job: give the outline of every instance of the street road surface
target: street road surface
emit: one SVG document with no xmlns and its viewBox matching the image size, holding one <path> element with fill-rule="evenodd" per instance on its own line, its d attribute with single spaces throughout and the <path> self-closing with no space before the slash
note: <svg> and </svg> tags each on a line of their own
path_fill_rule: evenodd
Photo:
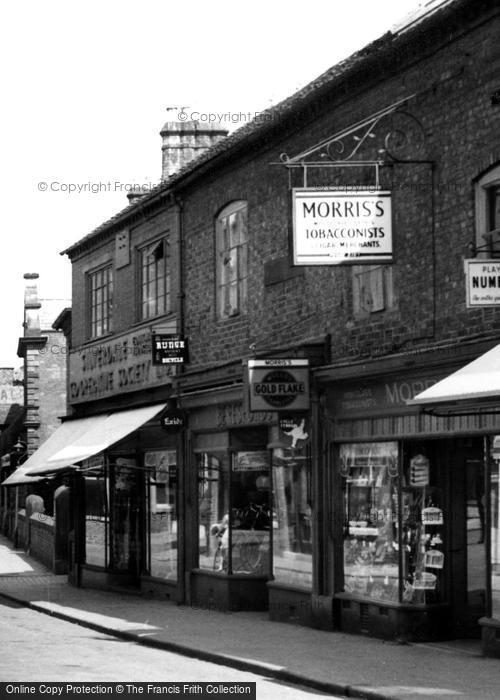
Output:
<svg viewBox="0 0 500 700">
<path fill-rule="evenodd" d="M 257 682 L 257 700 L 312 700 L 316 698 L 335 697 L 312 690 L 291 686 L 253 674 L 124 641 L 26 608 L 0 597 L 0 681 L 7 682 L 45 681 L 76 682 L 90 681 L 131 682 L 161 681 L 166 682 Z"/>
</svg>

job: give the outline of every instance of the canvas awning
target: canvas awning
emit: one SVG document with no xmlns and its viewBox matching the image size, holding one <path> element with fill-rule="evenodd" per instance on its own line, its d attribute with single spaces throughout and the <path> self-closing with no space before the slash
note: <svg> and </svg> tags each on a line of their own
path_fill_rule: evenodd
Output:
<svg viewBox="0 0 500 700">
<path fill-rule="evenodd" d="M 34 483 L 35 479 L 26 475 L 27 471 L 33 468 L 38 468 L 44 466 L 46 461 L 60 450 L 66 445 L 77 439 L 99 420 L 99 417 L 85 418 L 67 421 L 61 424 L 41 446 L 20 466 L 6 479 L 2 482 L 2 486 L 16 486 L 29 483 Z"/>
<path fill-rule="evenodd" d="M 500 345 L 497 345 L 483 355 L 417 395 L 406 403 L 410 405 L 431 405 L 450 404 L 460 402 L 483 404 L 490 400 L 500 400 Z"/>
<path fill-rule="evenodd" d="M 133 432 L 151 419 L 165 408 L 166 404 L 156 405 L 133 409 L 68 421 L 62 424 L 52 435 L 20 468 L 4 481 L 2 485 L 17 485 L 21 483 L 28 483 L 35 477 L 56 473 L 80 462 L 103 451 Z"/>
</svg>

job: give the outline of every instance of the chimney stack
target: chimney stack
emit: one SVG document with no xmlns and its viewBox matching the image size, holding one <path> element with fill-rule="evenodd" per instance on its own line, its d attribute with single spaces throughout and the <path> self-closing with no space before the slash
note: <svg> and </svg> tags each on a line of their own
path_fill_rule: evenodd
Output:
<svg viewBox="0 0 500 700">
<path fill-rule="evenodd" d="M 207 123 L 202 124 L 198 121 L 167 121 L 160 132 L 162 139 L 162 181 L 166 180 L 174 173 L 181 169 L 203 152 L 226 137 L 229 132 L 214 124 Z"/>
<path fill-rule="evenodd" d="M 24 336 L 40 336 L 40 317 L 39 312 L 41 305 L 38 295 L 38 286 L 37 281 L 39 277 L 39 273 L 27 273 L 23 275 L 26 281 L 24 299 Z"/>
</svg>

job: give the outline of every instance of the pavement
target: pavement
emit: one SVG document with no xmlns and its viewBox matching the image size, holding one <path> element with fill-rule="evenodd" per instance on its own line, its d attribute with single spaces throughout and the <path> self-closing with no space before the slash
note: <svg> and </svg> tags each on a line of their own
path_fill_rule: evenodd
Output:
<svg viewBox="0 0 500 700">
<path fill-rule="evenodd" d="M 76 588 L 68 584 L 66 576 L 55 575 L 23 551 L 15 550 L 9 540 L 0 535 L 0 595 L 38 611 L 124 639 L 258 674 L 265 677 L 304 686 L 333 695 L 382 700 L 421 700 L 427 698 L 471 700 L 500 697 L 500 660 L 482 657 L 479 640 L 458 640 L 447 643 L 402 644 L 338 632 L 322 631 L 285 623 L 270 622 L 266 613 L 230 612 L 194 608 L 123 592 Z"/>
</svg>

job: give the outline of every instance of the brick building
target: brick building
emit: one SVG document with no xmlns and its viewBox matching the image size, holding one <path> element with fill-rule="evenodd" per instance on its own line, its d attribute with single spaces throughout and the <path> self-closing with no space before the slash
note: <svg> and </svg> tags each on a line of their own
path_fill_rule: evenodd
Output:
<svg viewBox="0 0 500 700">
<path fill-rule="evenodd" d="M 17 389 L 20 395 L 19 416 L 14 429 L 9 431 L 1 445 L 2 452 L 9 464 L 3 475 L 2 486 L 11 488 L 3 488 L 3 530 L 13 538 L 17 536 L 18 511 L 24 509 L 25 499 L 31 493 L 38 493 L 44 498 L 46 514 L 52 514 L 54 485 L 41 479 L 25 477 L 26 468 L 22 466 L 11 474 L 12 468 L 26 462 L 60 425 L 60 417 L 66 414 L 66 373 L 67 357 L 66 338 L 55 322 L 67 304 L 67 300 L 41 298 L 38 289 L 38 273 L 28 273 L 24 275 L 26 281 L 24 297 L 23 334 L 19 339 L 17 353 L 23 363 L 19 376 Z"/>
<path fill-rule="evenodd" d="M 430 412 L 412 403 L 414 397 L 499 344 L 500 316 L 494 303 L 500 191 L 498 7 L 486 1 L 452 0 L 427 4 L 424 10 L 332 69 L 252 123 L 219 142 L 65 252 L 72 259 L 74 298 L 67 448 L 55 452 L 38 474 L 82 464 L 86 471 L 76 473 L 83 494 L 74 578 L 84 583 L 121 582 L 185 602 L 228 609 L 268 608 L 272 618 L 389 637 L 420 639 L 478 634 L 481 619 L 487 643 L 499 612 L 498 487 L 495 435 L 498 429 L 495 408 L 443 406 Z M 151 364 L 151 334 L 156 332 L 188 339 L 189 359 L 183 366 Z M 464 266 L 464 259 L 485 260 L 483 278 L 491 293 L 482 305 L 466 304 Z"/>
</svg>

